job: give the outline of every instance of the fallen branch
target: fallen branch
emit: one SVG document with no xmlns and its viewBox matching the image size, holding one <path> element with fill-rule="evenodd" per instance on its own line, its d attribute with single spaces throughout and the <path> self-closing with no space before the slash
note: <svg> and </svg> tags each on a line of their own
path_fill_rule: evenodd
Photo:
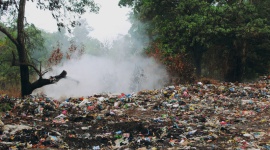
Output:
<svg viewBox="0 0 270 150">
<path fill-rule="evenodd" d="M 46 79 L 40 78 L 31 84 L 31 91 L 30 91 L 31 93 L 28 94 L 31 94 L 33 92 L 32 91 L 38 88 L 42 87 L 46 85 L 53 84 L 66 77 L 67 73 L 64 69 L 59 75 L 53 76 L 52 76 L 48 79 Z"/>
</svg>

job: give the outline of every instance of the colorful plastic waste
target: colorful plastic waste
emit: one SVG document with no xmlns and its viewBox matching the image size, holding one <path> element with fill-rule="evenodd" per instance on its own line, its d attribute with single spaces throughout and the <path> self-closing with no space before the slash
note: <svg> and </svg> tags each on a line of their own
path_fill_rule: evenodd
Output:
<svg viewBox="0 0 270 150">
<path fill-rule="evenodd" d="M 80 97 L 73 97 L 57 100 L 53 98 L 42 95 L 32 95 L 24 99 L 15 98 L 11 98 L 6 95 L 0 95 L 0 106 L 7 106 L 1 109 L 0 130 L 0 149 L 114 149 L 226 149 L 233 149 L 240 150 L 244 149 L 265 150 L 270 150 L 270 82 L 267 80 L 262 80 L 252 83 L 225 83 L 205 84 L 199 81 L 195 84 L 183 85 L 173 85 L 165 87 L 161 89 L 148 90 L 144 90 L 137 93 L 104 93 Z"/>
</svg>

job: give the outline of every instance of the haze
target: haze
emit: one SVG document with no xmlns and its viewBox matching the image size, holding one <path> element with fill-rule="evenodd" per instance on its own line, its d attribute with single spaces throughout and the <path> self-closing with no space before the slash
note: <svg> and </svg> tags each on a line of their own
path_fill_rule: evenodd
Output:
<svg viewBox="0 0 270 150">
<path fill-rule="evenodd" d="M 126 40 L 124 35 L 128 34 L 130 26 L 127 15 L 130 9 L 125 8 L 118 8 L 118 0 L 100 0 L 97 2 L 101 4 L 101 6 L 99 14 L 84 15 L 88 23 L 94 30 L 90 32 L 90 36 L 96 38 L 102 42 L 106 41 L 117 43 L 113 45 L 109 52 L 99 56 L 85 55 L 80 59 L 71 60 L 65 63 L 61 66 L 54 67 L 53 70 L 44 76 L 47 77 L 59 74 L 62 70 L 66 70 L 68 74 L 68 78 L 61 80 L 55 84 L 46 86 L 34 92 L 37 93 L 42 92 L 47 95 L 55 98 L 81 96 L 89 96 L 98 93 L 106 92 L 107 93 L 135 93 L 141 90 L 148 89 L 154 89 L 161 88 L 166 82 L 168 77 L 164 67 L 159 64 L 153 59 L 143 55 L 143 49 L 142 45 L 146 43 L 140 43 L 134 39 L 129 39 L 132 41 L 136 41 L 136 45 L 130 46 L 130 42 Z M 55 32 L 57 29 L 56 24 L 50 17 L 50 15 L 45 12 L 34 10 L 30 13 L 27 14 L 30 22 L 34 23 L 39 27 L 49 32 Z M 44 22 L 34 22 L 37 18 L 41 15 L 48 19 Z M 133 52 L 137 47 L 137 53 Z"/>
</svg>

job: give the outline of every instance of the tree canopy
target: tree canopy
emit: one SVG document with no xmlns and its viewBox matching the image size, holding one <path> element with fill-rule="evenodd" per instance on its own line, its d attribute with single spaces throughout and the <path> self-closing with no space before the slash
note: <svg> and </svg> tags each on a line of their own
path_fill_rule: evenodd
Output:
<svg viewBox="0 0 270 150">
<path fill-rule="evenodd" d="M 192 64 L 195 68 L 197 77 L 206 76 L 215 77 L 227 81 L 237 81 L 241 82 L 245 79 L 269 72 L 269 60 L 270 48 L 265 45 L 269 45 L 270 26 L 269 21 L 269 9 L 265 6 L 269 6 L 270 2 L 261 0 L 254 1 L 244 0 L 235 0 L 231 1 L 219 0 L 179 0 L 175 1 L 157 0 L 120 0 L 119 5 L 125 7 L 131 7 L 133 11 L 132 16 L 138 20 L 144 25 L 140 25 L 150 38 L 151 43 L 148 49 L 152 50 L 153 54 L 158 49 L 161 53 L 162 57 L 168 58 L 178 55 L 182 55 L 181 59 L 190 59 L 187 62 Z M 164 59 L 169 66 L 172 66 L 172 59 Z M 185 70 L 179 68 L 173 68 L 180 72 Z M 138 24 L 133 24 L 133 28 L 138 28 Z M 189 68 L 193 67 L 189 63 Z"/>
</svg>

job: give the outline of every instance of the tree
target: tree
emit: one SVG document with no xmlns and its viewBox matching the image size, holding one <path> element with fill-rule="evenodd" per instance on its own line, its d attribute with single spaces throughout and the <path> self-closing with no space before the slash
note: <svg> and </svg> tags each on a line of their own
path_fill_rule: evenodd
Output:
<svg viewBox="0 0 270 150">
<path fill-rule="evenodd" d="M 11 51 L 14 47 L 14 45 L 3 35 L 5 34 L 0 34 L 0 71 L 1 69 L 0 76 L 0 85 L 1 90 L 8 90 L 8 89 L 16 87 L 17 84 L 19 84 L 18 68 L 14 67 L 10 67 L 11 63 L 10 60 L 12 60 Z M 11 77 L 13 78 L 10 78 Z"/>
<path fill-rule="evenodd" d="M 1 80 L 1 85 L 2 85 L 1 89 L 9 91 L 10 90 L 19 92 L 20 88 L 20 81 L 20 77 L 18 73 L 20 68 L 16 67 L 11 67 L 12 53 L 17 53 L 17 52 L 13 50 L 16 49 L 15 45 L 3 34 L 1 32 L 0 41 L 0 61 L 0 66 L 1 74 L 0 72 Z M 32 64 L 39 65 L 39 63 L 36 59 L 40 57 L 35 56 L 35 53 L 39 53 L 45 50 L 43 44 L 44 40 L 42 36 L 41 35 L 41 31 L 36 28 L 33 24 L 30 24 L 25 26 L 25 30 L 27 34 L 26 45 L 25 45 L 28 50 L 28 56 L 32 58 L 30 60 Z M 10 24 L 13 25 L 9 27 L 9 31 L 13 36 L 16 35 L 16 29 L 15 31 L 16 25 L 13 23 Z M 35 73 L 33 69 L 31 68 L 30 67 L 30 72 L 31 76 Z"/>
<path fill-rule="evenodd" d="M 206 50 L 211 40 L 211 36 L 208 36 L 211 34 L 213 26 L 213 16 L 211 12 L 213 8 L 211 2 L 205 1 L 196 0 L 178 1 L 171 1 L 161 0 L 155 1 L 143 0 L 139 1 L 125 0 L 121 0 L 119 4 L 123 6 L 129 5 L 133 7 L 135 17 L 141 21 L 147 24 L 146 29 L 151 41 L 155 43 L 159 43 L 160 47 L 164 52 L 165 57 L 170 57 L 181 54 L 182 55 L 189 54 L 189 57 L 193 59 L 193 63 L 196 68 L 196 75 L 199 77 L 201 74 L 201 63 L 203 54 Z"/>
<path fill-rule="evenodd" d="M 219 66 L 217 71 L 223 75 L 223 79 L 227 81 L 237 81 L 241 82 L 245 78 L 253 71 L 257 73 L 265 73 L 269 68 L 269 48 L 266 47 L 269 43 L 270 28 L 269 19 L 269 1 L 253 0 L 180 0 L 175 1 L 159 0 L 120 0 L 119 5 L 132 7 L 133 11 L 133 16 L 146 25 L 144 27 L 152 43 L 151 45 L 157 46 L 163 57 L 168 58 L 179 55 L 185 55 L 191 58 L 193 64 L 196 68 L 197 77 L 201 76 L 202 70 L 206 72 L 214 70 L 209 70 L 209 64 L 215 64 L 215 66 Z M 209 51 L 214 52 L 212 59 L 207 55 Z M 169 60 L 168 64 L 173 65 L 169 58 L 164 60 Z M 261 64 L 265 64 L 264 70 Z M 152 50 L 157 49 L 153 46 Z"/>
<path fill-rule="evenodd" d="M 34 90 L 43 86 L 54 83 L 61 79 L 65 77 L 67 73 L 64 71 L 60 74 L 50 78 L 51 79 L 43 79 L 43 75 L 47 72 L 43 72 L 34 65 L 30 63 L 29 57 L 27 54 L 28 50 L 25 44 L 27 37 L 25 29 L 25 11 L 26 3 L 31 2 L 35 2 L 37 7 L 38 8 L 44 10 L 50 11 L 57 22 L 58 28 L 65 27 L 70 31 L 71 27 L 81 24 L 75 20 L 87 11 L 92 12 L 98 12 L 99 8 L 94 2 L 93 0 L 79 0 L 73 1 L 59 0 L 37 1 L 31 0 L 33 1 L 23 0 L 16 0 L 12 1 L 1 1 L 0 7 L 3 12 L 1 12 L 1 16 L 6 15 L 16 16 L 17 24 L 16 26 L 17 32 L 15 36 L 9 32 L 7 27 L 0 25 L 0 31 L 6 35 L 16 47 L 18 60 L 17 62 L 15 53 L 13 53 L 13 65 L 16 65 L 20 67 L 21 87 L 21 95 L 24 96 L 31 94 L 33 90 Z M 37 81 L 31 82 L 29 79 L 29 74 L 30 76 L 29 69 L 30 67 L 34 69 L 37 73 L 39 77 Z M 68 22 L 65 21 L 68 20 Z"/>
<path fill-rule="evenodd" d="M 265 9 L 261 10 L 260 7 L 262 7 L 262 3 L 252 3 L 248 1 L 245 2 L 241 1 L 233 1 L 235 2 L 225 3 L 216 7 L 219 11 L 215 16 L 219 16 L 218 23 L 216 23 L 216 27 L 214 28 L 215 38 L 213 41 L 213 45 L 208 49 L 213 49 L 218 52 L 216 57 L 222 56 L 215 64 L 224 70 L 222 70 L 225 81 L 231 81 L 233 82 L 238 81 L 240 82 L 253 76 L 254 78 L 254 74 L 263 74 L 268 72 L 269 66 L 269 59 L 270 49 L 265 45 L 269 45 L 269 41 L 270 27 L 269 22 L 267 18 L 268 16 L 269 10 Z"/>
</svg>

